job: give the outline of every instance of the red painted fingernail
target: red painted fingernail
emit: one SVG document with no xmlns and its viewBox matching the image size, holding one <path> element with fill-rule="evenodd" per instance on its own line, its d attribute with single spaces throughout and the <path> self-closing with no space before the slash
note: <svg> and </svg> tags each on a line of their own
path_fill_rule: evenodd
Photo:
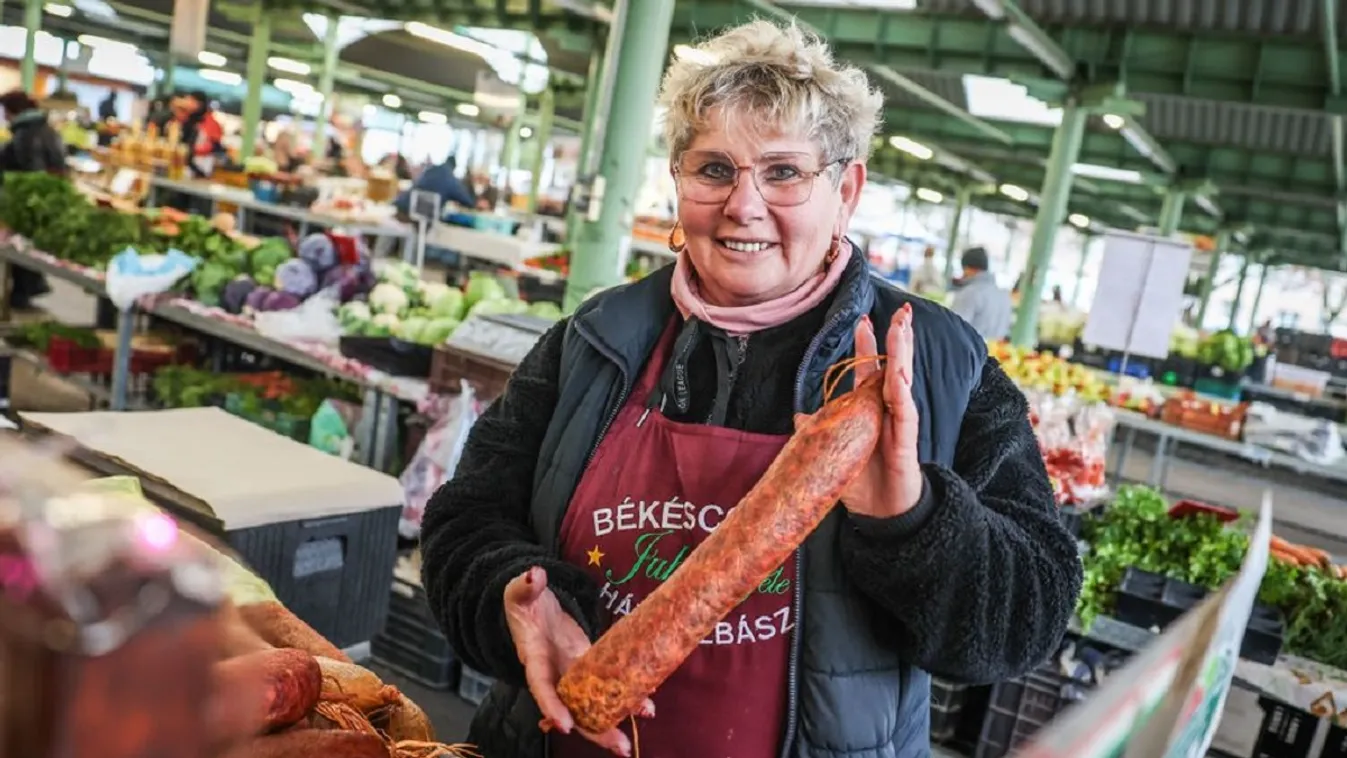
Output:
<svg viewBox="0 0 1347 758">
<path fill-rule="evenodd" d="M 534 573 L 536 569 L 530 568 L 526 573 L 524 578 L 526 583 L 530 585 L 533 584 L 534 578 Z"/>
</svg>

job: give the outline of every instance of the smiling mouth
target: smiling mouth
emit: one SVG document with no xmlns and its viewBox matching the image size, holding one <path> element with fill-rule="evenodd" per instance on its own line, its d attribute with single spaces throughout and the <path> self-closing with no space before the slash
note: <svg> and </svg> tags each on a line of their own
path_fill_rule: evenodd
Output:
<svg viewBox="0 0 1347 758">
<path fill-rule="evenodd" d="M 743 253 L 756 253 L 765 251 L 775 246 L 775 242 L 748 241 L 744 241 L 724 239 L 719 239 L 719 244 L 733 251 Z"/>
</svg>

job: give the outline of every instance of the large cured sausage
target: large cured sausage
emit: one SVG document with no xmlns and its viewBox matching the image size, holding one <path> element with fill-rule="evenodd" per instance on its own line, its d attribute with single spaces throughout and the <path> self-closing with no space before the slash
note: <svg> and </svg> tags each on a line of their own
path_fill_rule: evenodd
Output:
<svg viewBox="0 0 1347 758">
<path fill-rule="evenodd" d="M 593 733 L 604 733 L 638 710 L 644 700 L 681 665 L 707 635 L 772 572 L 785 562 L 835 506 L 847 486 L 858 476 L 876 449 L 884 412 L 881 383 L 884 372 L 878 371 L 813 415 L 796 415 L 796 431 L 754 488 L 733 508 L 714 532 L 690 554 L 685 564 L 627 615 L 618 620 L 561 678 L 556 691 L 580 728 Z"/>
</svg>

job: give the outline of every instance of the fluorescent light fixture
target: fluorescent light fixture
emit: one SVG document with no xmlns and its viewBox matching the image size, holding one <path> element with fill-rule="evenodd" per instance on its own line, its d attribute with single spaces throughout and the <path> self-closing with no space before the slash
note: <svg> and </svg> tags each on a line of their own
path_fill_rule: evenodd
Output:
<svg viewBox="0 0 1347 758">
<path fill-rule="evenodd" d="M 202 51 L 197 56 L 198 62 L 203 65 L 218 68 L 225 66 L 227 62 L 226 57 L 220 54 L 208 51 Z"/>
<path fill-rule="evenodd" d="M 940 192 L 927 188 L 917 188 L 915 193 L 916 197 L 929 203 L 938 204 L 943 202 L 944 197 Z"/>
<path fill-rule="evenodd" d="M 484 58 L 501 52 L 498 48 L 467 36 L 419 22 L 409 22 L 404 25 L 404 29 L 412 35 L 470 53 L 476 54 Z"/>
<path fill-rule="evenodd" d="M 419 120 L 426 123 L 435 124 L 447 124 L 447 118 L 444 114 L 430 111 L 420 111 L 418 115 Z"/>
<path fill-rule="evenodd" d="M 965 75 L 963 81 L 969 112 L 980 118 L 995 120 L 1053 126 L 1061 124 L 1061 108 L 1051 108 L 1044 102 L 1030 96 L 1024 86 L 1003 78 Z"/>
<path fill-rule="evenodd" d="M 399 96 L 395 94 L 390 93 L 383 96 L 382 101 L 386 107 L 397 109 L 401 107 L 403 102 Z"/>
<path fill-rule="evenodd" d="M 306 76 L 310 74 L 312 70 L 309 64 L 286 58 L 273 56 L 267 59 L 268 66 L 277 70 L 299 76 Z"/>
<path fill-rule="evenodd" d="M 679 44 L 674 47 L 674 55 L 679 60 L 686 61 L 702 65 L 709 65 L 716 62 L 716 57 L 707 52 L 685 44 Z"/>
<path fill-rule="evenodd" d="M 92 48 L 113 51 L 123 51 L 127 53 L 131 53 L 138 52 L 138 48 L 132 44 L 90 34 L 82 34 L 76 39 L 79 43 Z"/>
<path fill-rule="evenodd" d="M 1084 229 L 1090 227 L 1091 220 L 1088 216 L 1078 213 L 1071 213 L 1068 217 L 1068 221 L 1073 225 L 1079 228 Z"/>
<path fill-rule="evenodd" d="M 934 153 L 929 147 L 903 136 L 894 136 L 890 138 L 890 144 L 895 148 L 911 155 L 921 160 L 928 160 L 933 157 Z"/>
<path fill-rule="evenodd" d="M 472 117 L 477 117 L 480 113 L 480 109 L 477 105 L 470 103 L 461 103 L 456 106 L 456 112 L 463 116 Z"/>
<path fill-rule="evenodd" d="M 1104 114 L 1102 118 L 1105 124 L 1111 129 L 1118 130 L 1124 126 L 1126 122 L 1123 116 L 1115 114 Z"/>
<path fill-rule="evenodd" d="M 1030 52 L 1062 79 L 1070 79 L 1075 73 L 1075 61 L 1053 41 L 1035 30 L 1013 23 L 1006 28 L 1009 36 Z"/>
<path fill-rule="evenodd" d="M 1005 17 L 1005 10 L 1004 6 L 1000 0 L 973 0 L 973 4 L 980 10 L 990 18 L 999 20 Z"/>
<path fill-rule="evenodd" d="M 1000 193 L 1018 202 L 1026 202 L 1029 197 L 1029 193 L 1024 189 L 1016 185 L 1006 183 L 999 186 Z"/>
<path fill-rule="evenodd" d="M 301 81 L 282 78 L 272 81 L 273 86 L 297 99 L 315 101 L 321 101 L 322 97 L 320 93 L 310 85 Z"/>
<path fill-rule="evenodd" d="M 63 18 L 68 18 L 72 16 L 75 10 L 72 6 L 59 3 L 47 3 L 44 7 L 45 12 L 51 15 Z"/>
<path fill-rule="evenodd" d="M 519 134 L 520 138 L 527 139 L 533 136 L 533 129 L 528 126 L 522 126 L 519 130 Z"/>
<path fill-rule="evenodd" d="M 1143 176 L 1139 171 L 1122 169 L 1094 164 L 1078 163 L 1072 166 L 1072 173 L 1079 176 L 1095 179 L 1128 183 L 1139 184 L 1143 182 Z"/>
<path fill-rule="evenodd" d="M 211 69 L 203 69 L 199 71 L 199 75 L 204 79 L 229 86 L 237 86 L 241 84 L 243 80 L 241 75 L 233 72 Z"/>
</svg>

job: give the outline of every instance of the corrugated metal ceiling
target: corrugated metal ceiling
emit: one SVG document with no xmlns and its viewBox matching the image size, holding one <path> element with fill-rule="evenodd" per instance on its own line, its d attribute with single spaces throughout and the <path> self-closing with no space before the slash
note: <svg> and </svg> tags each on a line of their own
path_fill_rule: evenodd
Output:
<svg viewBox="0 0 1347 758">
<path fill-rule="evenodd" d="M 956 72 L 940 71 L 925 69 L 905 69 L 898 72 L 948 101 L 966 110 L 968 106 L 962 75 Z M 885 94 L 887 106 L 930 108 L 928 104 L 904 90 L 871 73 L 869 77 L 872 84 L 881 86 Z"/>
<path fill-rule="evenodd" d="M 1218 33 L 1238 33 L 1274 36 L 1319 36 L 1323 17 L 1323 0 L 1017 0 L 1020 7 L 1038 21 L 1049 23 L 1092 25 L 1126 25 Z M 923 9 L 938 13 L 960 13 L 981 14 L 971 0 L 919 0 Z M 1339 28 L 1347 32 L 1347 18 L 1339 13 Z"/>
<path fill-rule="evenodd" d="M 1152 135 L 1163 141 L 1167 139 L 1204 144 L 1235 147 L 1256 151 L 1277 152 L 1316 157 L 1328 157 L 1331 152 L 1331 138 L 1329 116 L 1320 112 L 1283 109 L 1169 96 L 1139 94 L 1135 96 L 1146 104 L 1147 109 L 1142 121 Z"/>
</svg>

